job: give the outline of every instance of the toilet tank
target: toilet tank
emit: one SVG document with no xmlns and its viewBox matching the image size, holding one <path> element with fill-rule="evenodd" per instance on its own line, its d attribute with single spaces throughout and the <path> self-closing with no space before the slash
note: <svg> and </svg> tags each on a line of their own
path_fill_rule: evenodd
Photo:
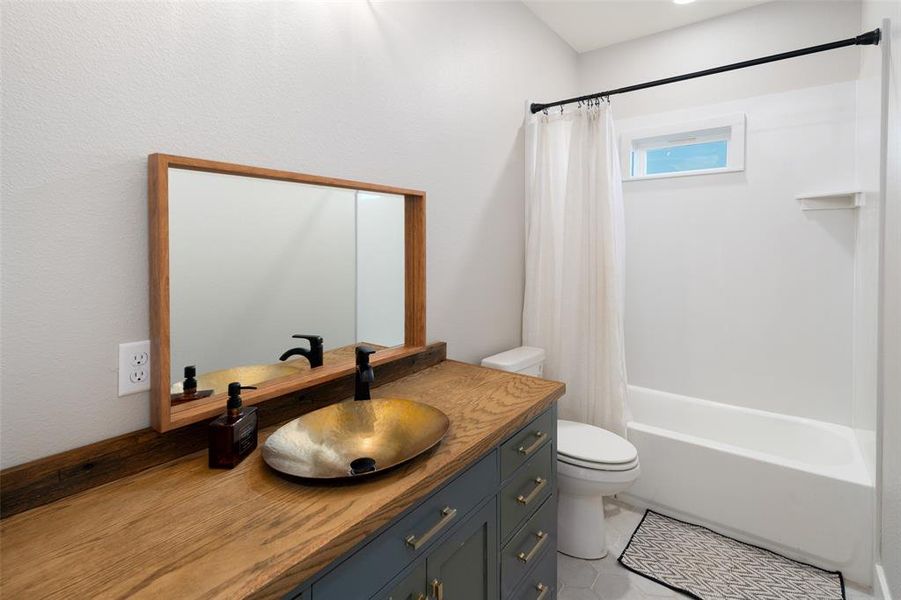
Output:
<svg viewBox="0 0 901 600">
<path fill-rule="evenodd" d="M 481 363 L 482 366 L 512 372 L 539 377 L 543 376 L 543 366 L 545 359 L 545 351 L 540 348 L 525 346 L 521 346 L 484 358 Z"/>
</svg>

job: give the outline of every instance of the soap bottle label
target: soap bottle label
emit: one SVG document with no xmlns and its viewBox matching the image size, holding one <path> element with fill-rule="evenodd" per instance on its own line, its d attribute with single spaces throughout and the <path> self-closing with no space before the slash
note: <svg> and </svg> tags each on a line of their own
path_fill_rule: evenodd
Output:
<svg viewBox="0 0 901 600">
<path fill-rule="evenodd" d="M 257 427 L 257 415 L 254 410 L 245 416 L 235 433 L 236 437 L 237 452 L 238 456 L 243 456 L 255 449 L 257 442 L 257 437 L 256 433 Z"/>
</svg>

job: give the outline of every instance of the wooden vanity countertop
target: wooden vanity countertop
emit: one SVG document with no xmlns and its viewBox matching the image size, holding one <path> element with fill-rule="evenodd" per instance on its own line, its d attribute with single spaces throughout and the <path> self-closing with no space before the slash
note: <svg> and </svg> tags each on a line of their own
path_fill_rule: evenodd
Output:
<svg viewBox="0 0 901 600">
<path fill-rule="evenodd" d="M 279 598 L 317 573 L 537 416 L 564 394 L 562 383 L 498 371 L 448 360 L 373 390 L 373 396 L 416 399 L 445 411 L 451 424 L 445 439 L 433 451 L 379 477 L 350 485 L 306 485 L 281 477 L 264 465 L 259 448 L 233 471 L 209 470 L 206 452 L 197 453 L 0 521 L 0 593 L 5 598 Z M 260 446 L 273 429 L 261 431 Z"/>
</svg>

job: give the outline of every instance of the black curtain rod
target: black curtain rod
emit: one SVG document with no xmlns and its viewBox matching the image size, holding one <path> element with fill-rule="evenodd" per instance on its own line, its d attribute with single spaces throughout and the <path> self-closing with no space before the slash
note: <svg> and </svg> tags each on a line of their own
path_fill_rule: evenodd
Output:
<svg viewBox="0 0 901 600">
<path fill-rule="evenodd" d="M 880 28 L 851 38 L 829 43 L 805 48 L 740 62 L 695 72 L 656 80 L 596 93 L 543 104 L 539 103 L 531 103 L 531 110 L 533 114 L 549 108 L 577 102 L 582 102 L 611 96 L 706 76 L 744 68 L 844 47 L 858 45 L 879 45 L 881 38 Z"/>
</svg>

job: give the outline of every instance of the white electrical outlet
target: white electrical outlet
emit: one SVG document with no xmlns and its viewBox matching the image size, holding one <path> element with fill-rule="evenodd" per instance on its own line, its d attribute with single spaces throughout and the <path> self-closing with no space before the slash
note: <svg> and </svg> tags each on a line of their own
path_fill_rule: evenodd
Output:
<svg viewBox="0 0 901 600">
<path fill-rule="evenodd" d="M 119 345 L 118 392 L 119 397 L 150 390 L 150 372 L 151 367 L 150 356 L 150 341 L 141 341 L 140 342 L 124 343 Z"/>
</svg>

